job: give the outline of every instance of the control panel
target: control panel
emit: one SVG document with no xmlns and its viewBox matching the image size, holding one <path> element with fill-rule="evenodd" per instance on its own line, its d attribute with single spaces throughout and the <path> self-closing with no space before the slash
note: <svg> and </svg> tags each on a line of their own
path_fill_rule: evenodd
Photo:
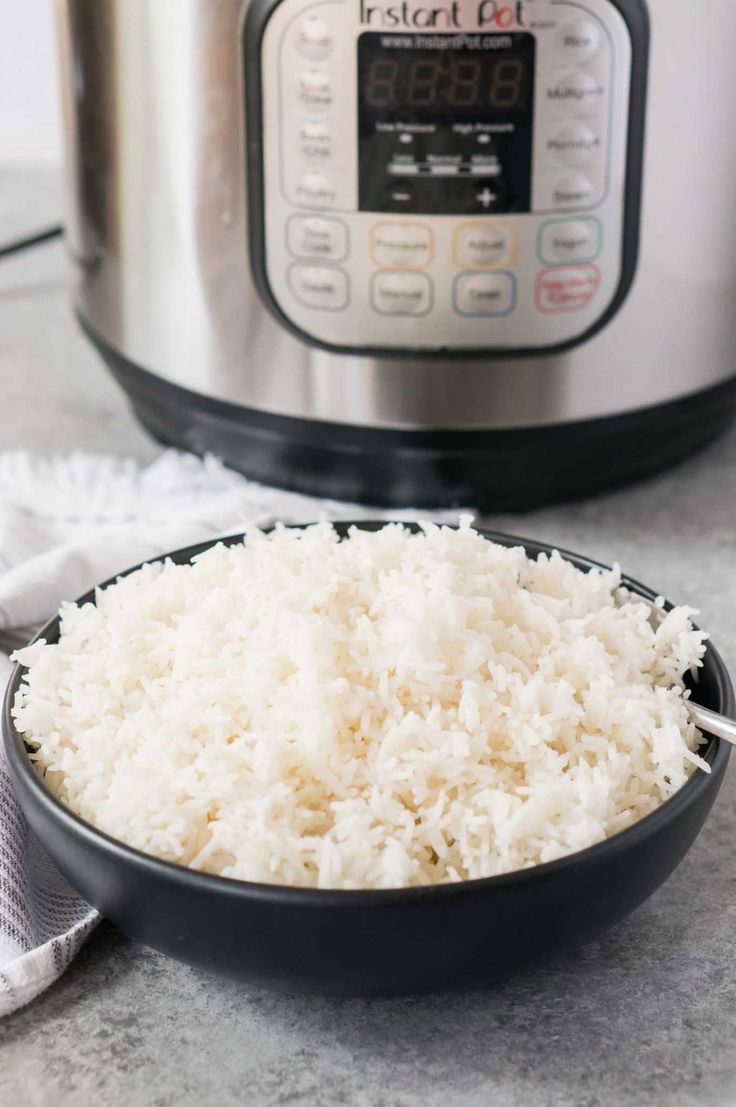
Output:
<svg viewBox="0 0 736 1107">
<path fill-rule="evenodd" d="M 256 283 L 279 318 L 308 341 L 343 351 L 512 353 L 551 350 L 583 340 L 609 316 L 631 281 L 636 250 L 644 81 L 631 81 L 636 66 L 645 69 L 646 49 L 626 15 L 642 0 L 472 0 L 448 0 L 435 6 L 427 0 L 267 0 L 245 24 L 252 252 Z"/>
</svg>

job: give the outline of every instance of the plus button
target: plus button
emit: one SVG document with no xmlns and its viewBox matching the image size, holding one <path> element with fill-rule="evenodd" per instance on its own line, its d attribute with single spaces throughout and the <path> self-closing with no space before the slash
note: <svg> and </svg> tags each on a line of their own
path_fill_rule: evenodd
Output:
<svg viewBox="0 0 736 1107">
<path fill-rule="evenodd" d="M 495 193 L 494 193 L 486 186 L 482 191 L 476 194 L 476 198 L 481 205 L 485 208 L 488 208 L 493 201 L 497 198 Z"/>
</svg>

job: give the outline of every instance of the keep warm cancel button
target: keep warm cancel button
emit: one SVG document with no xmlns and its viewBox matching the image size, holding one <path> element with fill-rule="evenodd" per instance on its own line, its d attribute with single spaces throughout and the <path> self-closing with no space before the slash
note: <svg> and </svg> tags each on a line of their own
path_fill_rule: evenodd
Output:
<svg viewBox="0 0 736 1107">
<path fill-rule="evenodd" d="M 571 267 L 555 266 L 544 269 L 536 276 L 535 295 L 537 309 L 548 314 L 581 310 L 590 303 L 598 291 L 601 281 L 601 275 L 598 266 L 590 264 Z"/>
</svg>

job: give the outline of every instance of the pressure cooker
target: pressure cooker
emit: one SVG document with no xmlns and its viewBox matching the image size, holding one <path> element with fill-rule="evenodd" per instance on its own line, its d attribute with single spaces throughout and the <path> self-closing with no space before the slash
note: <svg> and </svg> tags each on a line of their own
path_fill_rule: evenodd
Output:
<svg viewBox="0 0 736 1107">
<path fill-rule="evenodd" d="M 726 426 L 736 407 L 736 65 L 736 3 L 712 0 L 707 5 L 657 0 L 59 0 L 69 196 L 68 233 L 79 321 L 128 395 L 141 422 L 162 442 L 218 456 L 256 480 L 341 499 L 420 506 L 467 504 L 489 509 L 524 509 L 603 488 L 654 470 L 700 447 Z"/>
</svg>

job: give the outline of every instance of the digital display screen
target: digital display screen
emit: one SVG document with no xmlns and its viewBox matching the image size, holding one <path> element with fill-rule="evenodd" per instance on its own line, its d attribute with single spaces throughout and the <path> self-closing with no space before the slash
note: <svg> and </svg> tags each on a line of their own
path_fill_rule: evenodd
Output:
<svg viewBox="0 0 736 1107">
<path fill-rule="evenodd" d="M 360 210 L 447 213 L 514 211 L 529 210 L 530 196 L 532 116 L 534 87 L 534 37 L 529 34 L 396 34 L 367 32 L 358 39 L 358 67 Z"/>
</svg>

